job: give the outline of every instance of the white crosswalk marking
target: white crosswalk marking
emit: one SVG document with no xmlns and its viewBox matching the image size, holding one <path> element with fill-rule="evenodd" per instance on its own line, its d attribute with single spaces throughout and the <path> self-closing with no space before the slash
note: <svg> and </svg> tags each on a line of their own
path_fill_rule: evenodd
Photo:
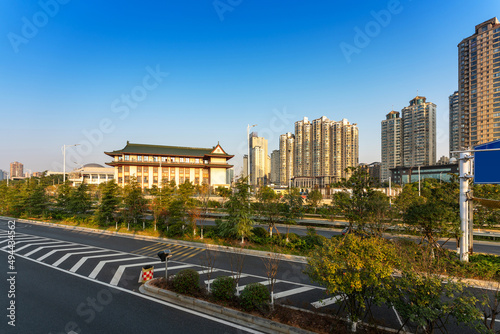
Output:
<svg viewBox="0 0 500 334">
<path fill-rule="evenodd" d="M 337 303 L 338 301 L 342 299 L 342 297 L 341 296 L 337 296 L 333 297 L 314 302 L 310 304 L 316 308 L 319 308 L 327 306 L 333 304 Z"/>
<path fill-rule="evenodd" d="M 296 294 L 312 290 L 312 289 L 316 289 L 313 287 L 301 287 L 293 289 L 277 293 L 274 293 L 274 299 L 284 298 L 285 297 Z"/>
<path fill-rule="evenodd" d="M 28 257 L 33 254 L 43 249 L 50 248 L 66 247 L 72 244 L 65 243 L 65 244 L 53 246 L 49 246 L 39 247 L 34 250 L 29 252 L 23 255 Z"/>
<path fill-rule="evenodd" d="M 169 265 L 168 269 L 169 271 L 172 270 L 187 268 L 197 266 L 195 265 L 188 264 L 184 265 L 180 265 L 171 267 Z M 155 272 L 160 271 L 165 271 L 165 266 L 163 266 L 156 269 L 155 267 Z"/>
<path fill-rule="evenodd" d="M 81 258 L 70 270 L 70 272 L 76 272 L 88 259 L 93 258 L 107 257 L 116 256 L 122 256 L 127 254 L 125 253 L 115 253 L 113 254 L 108 254 L 98 255 L 86 257 Z"/>
<path fill-rule="evenodd" d="M 197 272 L 201 275 L 202 274 L 206 274 L 210 271 L 208 270 L 202 270 L 200 271 Z M 214 272 L 216 272 L 220 270 L 215 268 L 211 271 Z"/>
<path fill-rule="evenodd" d="M 69 248 L 57 250 L 54 250 L 38 258 L 37 257 L 37 261 L 41 261 L 50 256 L 56 253 L 56 252 L 69 251 L 85 249 L 89 249 L 93 247 L 89 246 L 84 246 L 86 247 L 73 248 Z"/>
<path fill-rule="evenodd" d="M 135 256 L 130 258 L 118 259 L 110 260 L 100 261 L 98 265 L 97 265 L 89 276 L 89 278 L 95 279 L 104 266 L 105 264 L 109 263 L 123 261 L 134 260 L 143 259 L 147 257 L 141 256 Z"/>
<path fill-rule="evenodd" d="M 16 252 L 18 252 L 26 248 L 33 246 L 41 245 L 56 244 L 65 243 L 62 241 L 50 241 L 52 242 L 47 242 L 35 243 L 29 244 L 19 248 L 17 248 Z"/>
<path fill-rule="evenodd" d="M 95 251 L 89 251 L 73 253 L 69 253 L 65 255 L 60 259 L 57 261 L 53 263 L 53 266 L 57 267 L 68 258 L 73 255 L 87 254 L 94 253 L 102 252 L 106 252 L 108 250 L 97 250 Z"/>
<path fill-rule="evenodd" d="M 259 283 L 263 285 L 268 285 L 270 284 L 269 280 L 264 280 L 266 281 L 257 282 L 255 282 L 252 284 Z M 245 287 L 247 285 L 242 285 L 244 286 L 238 286 L 237 289 L 238 291 L 242 291 Z M 275 283 L 281 282 L 279 281 L 281 280 L 276 280 L 276 281 Z"/>
<path fill-rule="evenodd" d="M 15 238 L 16 246 L 17 246 L 22 243 L 32 241 L 37 241 L 45 238 L 34 237 L 30 237 L 28 238 L 23 238 L 21 239 Z M 4 246 L 3 248 L 2 246 L 2 250 L 4 250 L 8 248 L 8 246 Z M 7 239 L 2 242 L 5 242 L 9 240 L 10 239 Z"/>
<path fill-rule="evenodd" d="M 119 282 L 126 268 L 133 267 L 141 267 L 144 265 L 151 265 L 164 263 L 160 261 L 151 263 L 151 261 L 147 262 L 145 262 L 133 264 L 124 265 L 120 265 L 114 275 L 111 281 L 110 280 L 110 284 L 116 286 Z M 155 267 L 155 271 L 157 270 Z"/>
<path fill-rule="evenodd" d="M 212 280 L 207 280 L 203 281 L 205 282 L 205 284 L 213 283 L 214 280 L 215 282 L 215 279 L 210 279 Z M 249 275 L 243 274 L 242 275 L 241 273 L 240 278 L 246 277 Z M 229 276 L 229 277 L 236 278 L 237 275 L 231 275 L 233 276 Z"/>
</svg>

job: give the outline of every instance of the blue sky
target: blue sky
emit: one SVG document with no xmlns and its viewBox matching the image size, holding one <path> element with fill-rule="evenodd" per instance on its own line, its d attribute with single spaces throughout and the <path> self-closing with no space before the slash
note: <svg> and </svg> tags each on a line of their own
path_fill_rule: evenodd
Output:
<svg viewBox="0 0 500 334">
<path fill-rule="evenodd" d="M 457 43 L 474 32 L 474 26 L 500 14 L 500 4 L 497 0 L 455 1 L 406 0 L 374 1 L 282 1 L 244 0 L 126 1 L 118 3 L 89 0 L 44 0 L 40 1 L 0 1 L 0 91 L 1 124 L 0 141 L 0 169 L 8 170 L 10 161 L 19 161 L 32 171 L 60 169 L 62 164 L 61 145 L 81 144 L 68 150 L 67 169 L 91 162 L 103 163 L 109 160 L 103 152 L 122 148 L 127 142 L 200 147 L 211 147 L 219 142 L 228 153 L 236 155 L 232 162 L 239 174 L 246 149 L 246 124 L 259 124 L 253 129 L 269 140 L 269 151 L 277 149 L 279 134 L 293 131 L 293 123 L 305 116 L 314 119 L 324 115 L 333 120 L 345 118 L 358 125 L 360 133 L 360 162 L 380 161 L 380 122 L 391 109 L 400 110 L 418 93 L 437 105 L 438 156 L 448 155 L 448 97 L 457 87 Z M 340 46 L 352 46 L 357 50 L 347 56 Z M 369 34 L 364 40 L 355 40 L 359 30 Z"/>
</svg>

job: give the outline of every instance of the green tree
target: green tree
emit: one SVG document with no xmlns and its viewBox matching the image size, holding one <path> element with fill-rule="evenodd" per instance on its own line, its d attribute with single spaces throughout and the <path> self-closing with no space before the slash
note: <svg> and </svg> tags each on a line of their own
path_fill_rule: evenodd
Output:
<svg viewBox="0 0 500 334">
<path fill-rule="evenodd" d="M 130 181 L 123 189 L 123 213 L 125 221 L 129 224 L 133 221 L 134 225 L 137 221 L 141 219 L 147 207 L 147 202 L 143 195 L 142 190 L 135 177 L 132 177 Z"/>
<path fill-rule="evenodd" d="M 309 206 L 310 207 L 314 208 L 314 212 L 316 213 L 318 207 L 323 198 L 321 193 L 320 190 L 316 189 L 315 189 L 308 193 L 307 198 L 307 203 Z"/>
<path fill-rule="evenodd" d="M 25 196 L 26 196 L 24 201 L 25 211 L 31 216 L 39 217 L 47 213 L 49 202 L 49 198 L 45 190 L 45 185 L 33 182 L 25 182 L 25 188 L 24 186 Z"/>
<path fill-rule="evenodd" d="M 403 324 L 401 328 L 408 326 L 413 329 L 412 332 L 418 333 L 422 332 L 427 333 L 433 333 L 438 330 L 441 332 L 446 332 L 446 326 L 453 317 L 457 323 L 461 325 L 473 328 L 479 331 L 483 329 L 481 326 L 481 313 L 476 307 L 477 299 L 466 290 L 466 284 L 450 279 L 443 283 L 441 276 L 427 273 L 418 273 L 412 270 L 403 272 L 400 278 L 394 279 L 393 285 L 390 291 L 395 295 L 389 298 L 389 304 L 393 305 L 403 320 Z"/>
<path fill-rule="evenodd" d="M 411 231 L 418 233 L 422 237 L 422 241 L 426 240 L 435 247 L 439 247 L 437 240 L 442 237 L 454 238 L 458 240 L 460 236 L 460 223 L 458 199 L 459 195 L 458 182 L 448 182 L 440 183 L 436 180 L 425 180 L 421 193 L 424 199 L 414 203 L 408 207 L 406 211 L 403 215 L 403 221 Z"/>
<path fill-rule="evenodd" d="M 316 247 L 308 261 L 306 272 L 312 280 L 326 287 L 327 295 L 339 296 L 344 305 L 355 330 L 357 322 L 370 313 L 372 304 L 379 304 L 385 301 L 386 292 L 384 288 L 390 279 L 396 264 L 395 249 L 387 240 L 380 238 L 362 238 L 350 233 L 344 238 L 334 238 L 325 241 L 322 247 Z"/>
<path fill-rule="evenodd" d="M 95 214 L 97 222 L 101 225 L 107 225 L 115 219 L 114 215 L 117 210 L 119 206 L 121 201 L 120 194 L 120 189 L 115 180 L 111 180 L 101 185 L 101 198 L 96 211 Z"/>
<path fill-rule="evenodd" d="M 283 215 L 285 219 L 285 222 L 287 226 L 287 235 L 286 240 L 289 241 L 289 237 L 288 239 L 290 225 L 296 224 L 298 219 L 302 218 L 304 214 L 303 199 L 298 188 L 292 187 L 285 192 L 283 197 L 283 201 L 284 205 L 282 206 L 282 210 L 284 210 Z"/>
<path fill-rule="evenodd" d="M 253 224 L 252 216 L 253 212 L 250 201 L 250 187 L 247 183 L 247 178 L 240 178 L 236 183 L 234 191 L 226 204 L 226 209 L 227 215 L 226 219 L 219 221 L 217 226 L 219 233 L 222 237 L 226 237 L 241 238 L 241 242 L 244 243 L 244 238 L 250 235 Z"/>
<path fill-rule="evenodd" d="M 67 202 L 67 207 L 69 212 L 73 214 L 83 214 L 92 208 L 92 203 L 88 185 L 82 183 L 78 187 L 71 189 L 70 196 Z"/>
<path fill-rule="evenodd" d="M 271 187 L 265 186 L 259 189 L 256 195 L 258 202 L 258 209 L 261 216 L 266 219 L 268 226 L 269 236 L 272 237 L 274 228 L 279 233 L 275 225 L 279 221 L 281 217 L 280 202 L 280 197 Z"/>
<path fill-rule="evenodd" d="M 344 191 L 334 193 L 332 197 L 332 211 L 337 214 L 342 214 L 348 220 L 350 229 L 355 228 L 364 233 L 369 232 L 374 235 L 380 236 L 391 221 L 390 217 L 392 216 L 388 197 L 384 194 L 374 189 L 375 182 L 364 168 L 360 167 L 350 167 L 345 170 L 352 176 L 347 180 L 342 180 L 337 186 L 344 188 Z"/>
<path fill-rule="evenodd" d="M 230 188 L 222 187 L 218 186 L 220 187 L 217 187 L 216 192 L 217 195 L 222 197 L 223 199 L 222 207 L 223 205 L 223 208 L 227 200 L 231 195 L 231 193 L 232 193 Z"/>
<path fill-rule="evenodd" d="M 67 212 L 69 208 L 69 203 L 70 203 L 72 187 L 71 188 L 71 183 L 68 179 L 66 182 L 57 186 L 56 201 L 56 207 L 63 212 Z"/>
</svg>

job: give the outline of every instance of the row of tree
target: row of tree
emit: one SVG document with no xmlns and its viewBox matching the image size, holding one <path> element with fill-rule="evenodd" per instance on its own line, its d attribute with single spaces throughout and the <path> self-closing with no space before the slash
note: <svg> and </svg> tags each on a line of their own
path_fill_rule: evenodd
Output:
<svg viewBox="0 0 500 334">
<path fill-rule="evenodd" d="M 351 168 L 351 177 L 332 186 L 342 190 L 333 194 L 331 204 L 320 206 L 321 194 L 319 190 L 310 191 L 305 199 L 298 189 L 292 187 L 280 195 L 268 187 L 260 187 L 253 196 L 245 178 L 240 178 L 232 189 L 219 188 L 216 192 L 222 199 L 222 211 L 226 215 L 217 222 L 217 233 L 219 237 L 244 240 L 250 236 L 255 220 L 268 225 L 268 233 L 272 238 L 277 223 L 294 224 L 303 217 L 307 208 L 333 220 L 343 217 L 349 222 L 350 229 L 359 233 L 379 236 L 390 227 L 406 228 L 434 245 L 440 237 L 459 238 L 458 182 L 455 178 L 450 182 L 441 182 L 431 179 L 424 179 L 419 190 L 417 184 L 407 184 L 393 201 L 383 193 L 375 189 L 376 183 L 363 168 Z M 211 207 L 217 204 L 211 198 L 211 190 L 208 185 L 196 186 L 188 182 L 178 185 L 173 182 L 166 182 L 145 192 L 134 179 L 122 189 L 113 180 L 98 186 L 80 185 L 74 188 L 68 182 L 55 186 L 49 177 L 30 179 L 7 186 L 6 182 L 0 183 L 0 213 L 5 215 L 20 216 L 63 218 L 74 216 L 90 217 L 95 223 L 103 226 L 115 224 L 119 221 L 131 225 L 154 224 L 157 229 L 174 234 L 197 233 L 196 222 L 200 222 L 202 227 Z M 496 225 L 500 221 L 499 210 L 476 206 L 474 211 L 476 223 L 483 225 Z M 500 199 L 500 185 L 482 185 L 474 187 L 475 196 L 492 199 Z M 150 215 L 153 219 L 146 219 Z"/>
</svg>

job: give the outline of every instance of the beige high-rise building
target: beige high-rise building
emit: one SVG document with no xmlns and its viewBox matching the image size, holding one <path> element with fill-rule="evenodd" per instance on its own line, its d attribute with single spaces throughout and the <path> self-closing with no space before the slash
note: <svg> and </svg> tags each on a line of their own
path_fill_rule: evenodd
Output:
<svg viewBox="0 0 500 334">
<path fill-rule="evenodd" d="M 10 163 L 10 177 L 11 179 L 19 177 L 24 177 L 23 166 L 23 164 L 17 161 L 15 162 Z"/>
<path fill-rule="evenodd" d="M 268 183 L 270 171 L 270 163 L 268 155 L 268 143 L 267 139 L 258 136 L 257 132 L 252 132 L 250 135 L 249 146 L 250 144 L 250 181 L 252 185 L 264 185 Z"/>
<path fill-rule="evenodd" d="M 500 23 L 497 18 L 493 18 L 475 26 L 475 33 L 461 41 L 458 45 L 458 53 L 459 73 L 458 77 L 459 95 L 459 120 L 460 124 L 459 139 L 459 150 L 468 149 L 476 145 L 492 141 L 500 138 Z"/>
<path fill-rule="evenodd" d="M 280 136 L 280 151 L 279 149 L 280 159 L 279 165 L 280 173 L 280 185 L 289 185 L 294 174 L 294 157 L 296 148 L 295 147 L 295 137 L 292 133 L 287 133 Z"/>
<path fill-rule="evenodd" d="M 280 151 L 278 150 L 274 150 L 271 154 L 271 162 L 270 179 L 271 183 L 275 184 L 279 184 L 280 182 Z"/>
<path fill-rule="evenodd" d="M 324 116 L 310 122 L 307 117 L 302 120 L 295 123 L 294 154 L 293 167 L 282 165 L 285 161 L 282 142 L 292 134 L 283 135 L 280 139 L 281 172 L 288 170 L 293 170 L 293 177 L 302 180 L 300 184 L 304 185 L 313 183 L 320 186 L 323 186 L 350 176 L 345 171 L 347 167 L 354 167 L 358 165 L 359 153 L 358 143 L 359 139 L 358 134 L 358 129 L 356 124 L 351 124 L 345 119 L 338 121 L 332 121 Z M 290 179 L 285 176 L 281 175 L 281 183 L 287 185 L 282 181 Z"/>
<path fill-rule="evenodd" d="M 381 122 L 381 155 L 382 159 L 381 168 L 381 181 L 386 182 L 391 175 L 390 173 L 390 169 L 401 165 L 402 149 L 402 120 L 400 117 L 400 112 L 392 111 L 386 115 L 386 119 Z"/>
<path fill-rule="evenodd" d="M 432 165 L 436 163 L 436 105 L 430 102 L 426 102 L 426 98 L 422 96 L 417 96 L 410 101 L 410 105 L 402 109 L 403 135 L 402 162 L 405 167 Z"/>
</svg>

